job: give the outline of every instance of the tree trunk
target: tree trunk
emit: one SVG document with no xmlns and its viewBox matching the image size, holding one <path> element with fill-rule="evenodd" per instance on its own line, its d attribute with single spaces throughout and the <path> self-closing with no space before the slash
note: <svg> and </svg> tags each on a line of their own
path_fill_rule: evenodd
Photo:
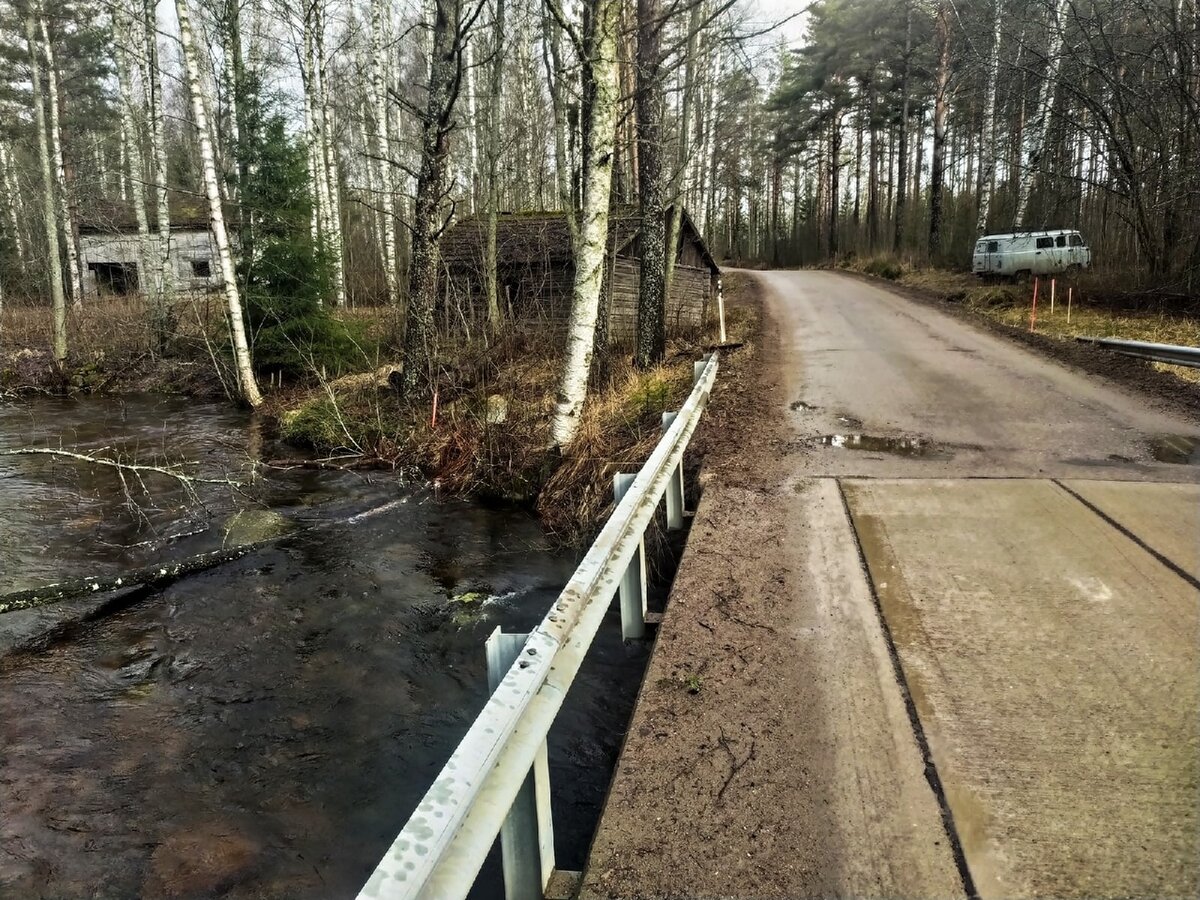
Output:
<svg viewBox="0 0 1200 900">
<path fill-rule="evenodd" d="M 170 310 L 174 292 L 174 277 L 171 255 L 170 213 L 167 189 L 167 156 L 165 123 L 166 116 L 162 85 L 162 74 L 159 67 L 157 37 L 157 0 L 143 0 L 143 23 L 142 36 L 145 42 L 145 76 L 143 80 L 147 92 L 146 102 L 151 124 L 151 137 L 156 205 L 156 221 L 158 233 L 157 276 L 157 302 L 169 321 L 173 318 Z"/>
<path fill-rule="evenodd" d="M 500 108 L 503 90 L 504 39 L 506 0 L 494 0 L 495 4 L 488 87 L 488 112 L 486 142 L 486 194 L 485 281 L 488 319 L 493 328 L 499 325 L 501 317 L 498 280 L 497 229 L 499 198 L 499 161 L 502 137 Z"/>
<path fill-rule="evenodd" d="M 1063 38 L 1062 16 L 1066 0 L 1056 0 L 1050 12 L 1050 34 L 1047 55 L 1047 68 L 1040 92 L 1034 120 L 1026 127 L 1023 166 L 1019 180 L 1016 206 L 1014 212 L 1014 225 L 1023 225 L 1033 184 L 1042 166 L 1042 159 L 1049 130 L 1052 109 L 1061 62 Z"/>
<path fill-rule="evenodd" d="M 67 254 L 70 291 L 74 308 L 82 307 L 83 286 L 77 245 L 75 239 L 75 226 L 72 206 L 70 202 L 60 129 L 60 108 L 55 60 L 45 18 L 39 18 L 43 54 L 46 64 L 46 74 L 49 109 L 49 132 L 53 162 L 58 191 L 59 219 Z"/>
<path fill-rule="evenodd" d="M 549 14 L 543 14 L 543 53 L 548 88 L 554 120 L 554 144 L 556 183 L 559 205 L 567 219 L 573 253 L 578 240 L 578 222 L 575 193 L 573 186 L 574 166 L 570 150 L 573 128 L 568 114 L 563 83 L 565 67 L 562 59 L 561 38 L 558 27 Z"/>
<path fill-rule="evenodd" d="M 8 212 L 12 230 L 13 248 L 19 266 L 23 271 L 25 263 L 24 243 L 22 239 L 21 216 L 18 206 L 18 200 L 19 196 L 11 152 L 5 144 L 0 143 L 0 184 L 5 192 L 4 204 Z"/>
<path fill-rule="evenodd" d="M 995 124 L 1001 36 L 1002 32 L 1002 10 L 1000 0 L 993 0 L 993 39 L 988 61 L 986 94 L 983 115 L 983 130 L 981 140 L 980 192 L 976 231 L 977 237 L 986 233 L 992 199 L 996 162 Z"/>
<path fill-rule="evenodd" d="M 613 154 L 618 104 L 617 71 L 617 26 L 621 0 L 592 0 L 592 35 L 585 64 L 591 99 L 583 124 L 586 135 L 587 156 L 585 161 L 583 214 L 581 218 L 579 247 L 576 253 L 572 305 L 565 356 L 552 429 L 552 439 L 555 446 L 564 447 L 570 443 L 578 429 L 587 392 L 608 236 Z"/>
<path fill-rule="evenodd" d="M 636 335 L 636 364 L 643 369 L 661 363 L 665 350 L 665 268 L 666 264 L 665 189 L 662 167 L 662 123 L 665 103 L 660 68 L 661 7 L 658 0 L 637 0 L 638 31 L 636 76 L 637 137 L 638 143 L 641 253 Z"/>
<path fill-rule="evenodd" d="M 829 171 L 828 247 L 830 259 L 836 259 L 839 249 L 838 221 L 840 209 L 840 161 L 842 142 L 842 131 L 841 112 L 835 109 L 830 126 L 828 166 Z"/>
<path fill-rule="evenodd" d="M 35 14 L 41 9 L 31 4 L 26 18 L 26 34 L 28 45 L 35 122 L 38 138 L 39 161 L 42 170 L 43 190 L 43 221 L 47 242 L 47 264 L 49 271 L 52 305 L 53 353 L 55 361 L 60 370 L 64 367 L 67 355 L 66 307 L 56 215 L 55 186 L 45 113 L 45 97 L 42 89 Z"/>
<path fill-rule="evenodd" d="M 242 308 L 221 202 L 212 142 L 209 135 L 207 105 L 202 89 L 187 0 L 174 0 L 179 23 L 181 47 L 199 145 L 204 184 L 209 208 L 210 227 L 217 247 L 222 281 L 228 308 L 228 319 L 234 351 L 235 365 L 242 397 L 254 409 L 263 403 L 256 381 L 246 334 Z"/>
<path fill-rule="evenodd" d="M 378 184 L 381 195 L 378 199 L 382 212 L 382 252 L 388 301 L 394 306 L 399 302 L 399 286 L 396 253 L 396 223 L 392 167 L 390 163 L 388 102 L 385 89 L 387 49 L 385 38 L 385 0 L 372 0 L 372 61 L 369 88 L 369 100 L 375 120 L 375 149 Z"/>
<path fill-rule="evenodd" d="M 401 387 L 402 396 L 409 401 L 426 395 L 433 387 L 437 348 L 435 312 L 437 303 L 438 249 L 441 227 L 441 206 L 444 195 L 449 153 L 449 135 L 452 128 L 459 71 L 458 48 L 455 43 L 458 27 L 456 0 L 436 0 L 431 41 L 431 63 L 425 115 L 422 130 L 421 157 L 412 224 L 412 247 L 409 266 L 408 301 L 403 354 L 404 364 Z"/>
<path fill-rule="evenodd" d="M 150 299 L 152 328 L 159 351 L 163 350 L 165 317 L 161 304 L 162 298 L 160 292 L 148 290 L 145 283 L 154 259 L 154 249 L 150 234 L 146 205 L 144 163 L 135 123 L 130 54 L 119 36 L 115 50 L 120 100 L 122 141 L 129 172 L 128 181 L 136 218 L 139 240 L 138 279 L 144 296 Z M 120 31 L 127 35 L 133 32 L 132 21 L 123 15 L 119 24 Z"/>
<path fill-rule="evenodd" d="M 950 61 L 950 30 L 948 0 L 940 0 L 935 27 L 938 62 L 935 80 L 932 158 L 931 163 L 930 192 L 929 257 L 935 261 L 940 257 L 942 241 L 943 195 L 945 167 L 946 123 L 949 95 Z"/>
</svg>

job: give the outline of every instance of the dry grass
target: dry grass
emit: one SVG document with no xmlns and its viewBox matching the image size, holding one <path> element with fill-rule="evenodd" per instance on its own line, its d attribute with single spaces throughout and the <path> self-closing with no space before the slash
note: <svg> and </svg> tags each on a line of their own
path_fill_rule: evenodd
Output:
<svg viewBox="0 0 1200 900">
<path fill-rule="evenodd" d="M 1195 314 L 1194 299 L 1158 294 L 1133 284 L 1122 284 L 1118 277 L 1091 272 L 1056 280 L 1056 303 L 1051 313 L 1049 280 L 1040 280 L 1035 332 L 1067 342 L 1081 336 L 1106 337 L 1200 347 L 1200 318 Z M 969 309 L 1010 327 L 1029 328 L 1032 305 L 1033 283 L 986 283 L 967 273 L 902 266 L 897 276 L 889 280 L 933 294 L 945 300 L 964 303 Z M 1200 382 L 1200 369 L 1154 364 L 1155 368 L 1189 381 Z M 865 272 L 885 267 L 877 260 L 867 260 L 852 267 Z M 1067 318 L 1068 288 L 1073 291 L 1069 322 Z"/>
</svg>

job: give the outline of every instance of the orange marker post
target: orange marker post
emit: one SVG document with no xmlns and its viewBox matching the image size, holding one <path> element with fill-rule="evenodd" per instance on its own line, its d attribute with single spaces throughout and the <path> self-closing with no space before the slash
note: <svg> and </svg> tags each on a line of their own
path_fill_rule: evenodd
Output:
<svg viewBox="0 0 1200 900">
<path fill-rule="evenodd" d="M 1067 319 L 1067 323 L 1070 324 L 1071 315 L 1071 311 L 1073 291 L 1073 287 L 1069 287 L 1068 292 L 1068 300 Z"/>
<path fill-rule="evenodd" d="M 1051 285 L 1051 298 L 1050 312 L 1053 316 L 1055 309 L 1056 281 L 1057 280 L 1052 278 Z"/>
<path fill-rule="evenodd" d="M 1034 286 L 1029 330 L 1031 333 L 1035 331 L 1036 316 L 1036 309 L 1039 285 L 1039 280 L 1035 275 Z"/>
</svg>

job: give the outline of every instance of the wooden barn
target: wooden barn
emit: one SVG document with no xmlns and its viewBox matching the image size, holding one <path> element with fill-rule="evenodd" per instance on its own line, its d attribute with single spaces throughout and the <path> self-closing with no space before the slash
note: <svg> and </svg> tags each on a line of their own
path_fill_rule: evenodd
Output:
<svg viewBox="0 0 1200 900">
<path fill-rule="evenodd" d="M 567 216 L 557 211 L 500 214 L 497 225 L 497 249 L 500 301 L 507 317 L 520 326 L 564 329 L 569 319 L 574 270 Z M 666 308 L 667 332 L 687 331 L 703 326 L 713 310 L 721 272 L 690 217 L 684 211 L 676 254 L 676 264 Z M 634 338 L 640 274 L 640 217 L 635 210 L 612 215 L 602 305 L 608 309 L 608 334 L 611 342 L 624 343 Z M 485 222 L 480 217 L 461 220 L 443 236 L 441 247 L 447 307 L 476 322 L 486 316 L 486 291 L 484 278 Z"/>
</svg>

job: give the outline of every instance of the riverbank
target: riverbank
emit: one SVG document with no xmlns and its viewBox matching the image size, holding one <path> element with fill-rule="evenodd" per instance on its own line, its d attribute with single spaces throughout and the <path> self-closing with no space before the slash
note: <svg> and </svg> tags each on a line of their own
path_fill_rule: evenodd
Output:
<svg viewBox="0 0 1200 900">
<path fill-rule="evenodd" d="M 362 341 L 356 370 L 344 374 L 313 366 L 307 378 L 290 381 L 262 373 L 266 403 L 259 416 L 266 431 L 299 448 L 293 456 L 262 460 L 264 464 L 405 470 L 428 479 L 439 492 L 534 508 L 551 534 L 565 543 L 583 544 L 609 509 L 611 471 L 638 467 L 660 435 L 662 412 L 677 408 L 691 388 L 692 363 L 716 340 L 713 330 L 670 337 L 664 364 L 645 371 L 633 367 L 628 350 L 617 348 L 596 363 L 579 436 L 565 455 L 549 449 L 549 428 L 560 364 L 560 341 L 540 333 L 518 331 L 463 340 L 445 352 L 434 395 L 421 403 L 401 403 L 395 389 L 394 309 L 376 308 L 338 311 L 333 314 Z M 145 311 L 134 301 L 107 300 L 71 314 L 71 357 L 66 376 L 59 375 L 48 352 L 49 332 L 44 309 L 6 308 L 0 339 L 0 392 L 119 396 L 135 393 L 177 394 L 209 402 L 230 397 L 231 376 L 224 356 L 222 311 L 211 302 L 197 301 L 181 305 L 174 337 L 165 352 L 156 351 Z M 755 325 L 753 308 L 738 304 L 748 282 L 735 273 L 727 281 L 729 343 L 743 344 Z"/>
</svg>

